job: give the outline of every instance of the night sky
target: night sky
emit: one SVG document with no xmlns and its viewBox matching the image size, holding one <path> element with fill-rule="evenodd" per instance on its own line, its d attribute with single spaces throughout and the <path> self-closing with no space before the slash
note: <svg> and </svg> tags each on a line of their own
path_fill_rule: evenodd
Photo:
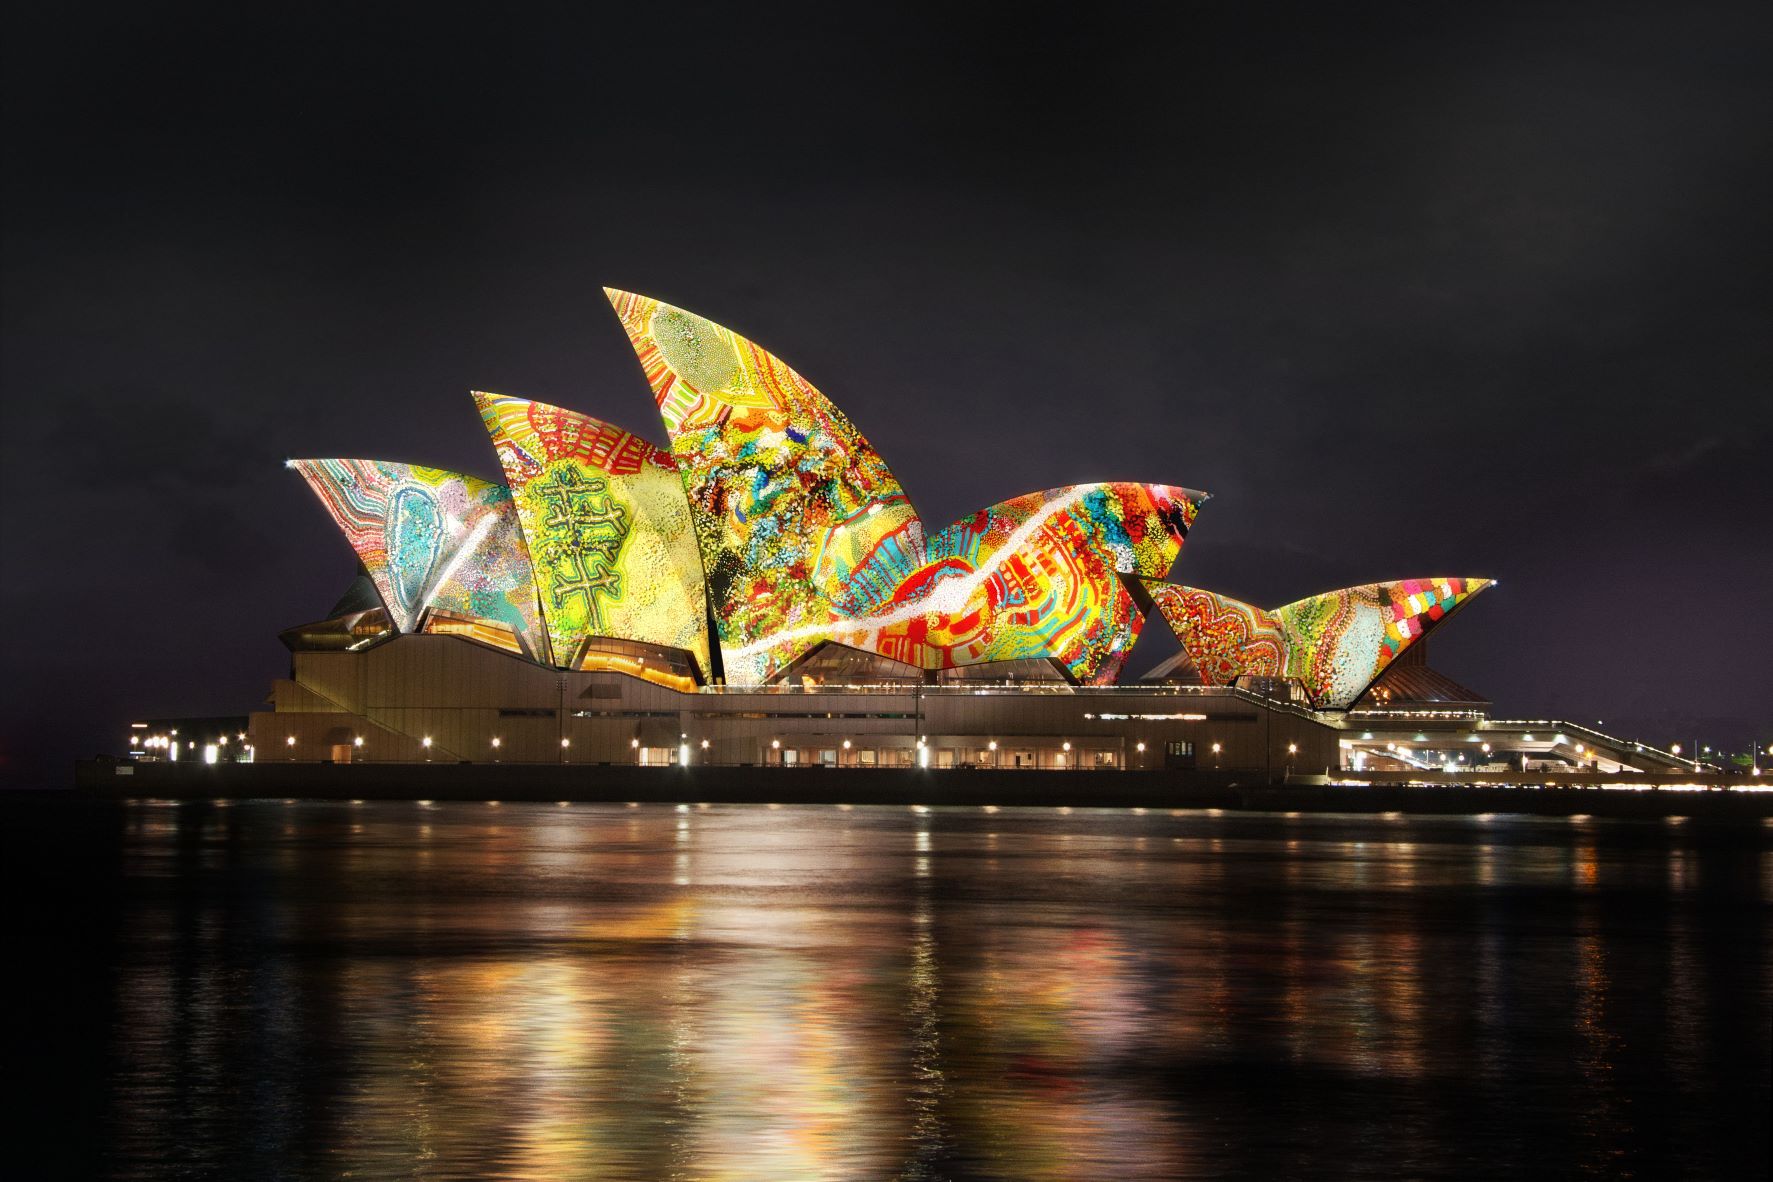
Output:
<svg viewBox="0 0 1773 1182">
<path fill-rule="evenodd" d="M 300 6 L 39 5 L 8 18 L 5 43 L 3 748 L 10 775 L 62 783 L 71 758 L 118 746 L 131 716 L 249 712 L 288 669 L 278 629 L 325 614 L 356 561 L 285 457 L 359 455 L 497 472 L 468 391 L 474 387 L 559 403 L 665 438 L 639 367 L 599 288 L 610 283 L 686 306 L 759 341 L 819 385 L 879 448 L 931 525 L 1027 490 L 1095 479 L 1169 481 L 1213 492 L 1171 577 L 1267 605 L 1357 582 L 1440 573 L 1502 580 L 1432 642 L 1433 664 L 1495 699 L 1500 715 L 1572 719 L 1660 743 L 1773 737 L 1773 472 L 1772 8 L 1744 5 L 1221 5 L 1163 19 L 1092 3 L 1052 21 L 1012 10 L 654 6 L 388 15 Z M 1153 620 L 1130 666 L 1141 673 L 1176 647 Z"/>
</svg>

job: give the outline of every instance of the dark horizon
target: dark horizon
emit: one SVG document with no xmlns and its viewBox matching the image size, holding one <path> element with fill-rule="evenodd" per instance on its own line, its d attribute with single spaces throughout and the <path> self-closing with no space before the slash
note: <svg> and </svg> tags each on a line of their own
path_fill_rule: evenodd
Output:
<svg viewBox="0 0 1773 1182">
<path fill-rule="evenodd" d="M 361 455 L 497 473 L 468 390 L 495 390 L 579 409 L 663 442 L 664 431 L 602 286 L 645 292 L 723 322 L 789 361 L 852 417 L 935 524 L 1025 491 L 1100 478 L 1165 481 L 1213 492 L 1171 577 L 1268 606 L 1355 582 L 1430 575 L 1489 576 L 1502 582 L 1432 641 L 1433 664 L 1495 700 L 1498 716 L 1566 719 L 1658 743 L 1773 740 L 1772 646 L 1755 610 L 1773 585 L 1770 377 L 1773 19 L 1764 5 L 1713 3 L 1672 12 L 1656 6 L 1189 14 L 1168 27 L 1106 8 L 1060 18 L 943 11 L 914 16 L 603 13 L 576 26 L 429 14 L 422 27 L 385 16 L 44 8 L 10 21 L 4 286 L 6 698 L 0 776 L 59 783 L 73 758 L 118 747 L 130 717 L 248 713 L 288 667 L 277 630 L 324 615 L 355 572 L 355 558 L 284 458 Z M 1149 619 L 1128 673 L 1143 673 L 1176 649 L 1162 622 Z"/>
</svg>

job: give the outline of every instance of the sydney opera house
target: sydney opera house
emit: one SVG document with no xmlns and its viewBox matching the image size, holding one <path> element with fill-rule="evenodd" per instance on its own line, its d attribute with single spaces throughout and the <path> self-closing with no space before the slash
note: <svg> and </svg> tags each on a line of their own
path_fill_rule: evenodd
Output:
<svg viewBox="0 0 1773 1182">
<path fill-rule="evenodd" d="M 1029 491 L 938 528 L 926 526 L 884 460 L 843 412 L 782 360 L 720 325 L 652 298 L 607 292 L 652 389 L 669 448 L 579 411 L 496 394 L 473 394 L 497 462 L 498 480 L 381 459 L 291 460 L 356 554 L 359 576 L 326 618 L 285 631 L 293 668 L 249 726 L 256 759 L 843 766 L 1332 769 L 1348 761 L 1349 718 L 1409 694 L 1459 713 L 1461 689 L 1420 663 L 1421 639 L 1491 584 L 1483 578 L 1426 577 L 1347 588 L 1267 610 L 1170 579 L 1208 495 L 1173 484 L 1109 482 Z M 1180 639 L 1181 655 L 1136 682 L 1123 677 L 1130 653 L 1153 611 Z"/>
</svg>

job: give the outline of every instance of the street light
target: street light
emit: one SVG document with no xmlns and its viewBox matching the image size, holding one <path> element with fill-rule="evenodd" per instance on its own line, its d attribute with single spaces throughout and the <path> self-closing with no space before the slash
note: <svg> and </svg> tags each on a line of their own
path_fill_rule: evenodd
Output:
<svg viewBox="0 0 1773 1182">
<path fill-rule="evenodd" d="M 1211 750 L 1215 757 L 1215 768 L 1218 769 L 1220 765 L 1220 756 L 1222 749 L 1220 742 L 1214 742 L 1211 746 Z"/>
</svg>

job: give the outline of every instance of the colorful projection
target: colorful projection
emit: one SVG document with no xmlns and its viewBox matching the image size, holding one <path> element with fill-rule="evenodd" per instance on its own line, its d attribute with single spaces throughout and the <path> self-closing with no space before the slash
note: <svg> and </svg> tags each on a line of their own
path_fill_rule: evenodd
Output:
<svg viewBox="0 0 1773 1182">
<path fill-rule="evenodd" d="M 508 482 L 533 563 L 535 588 L 556 665 L 577 667 L 591 637 L 615 637 L 685 650 L 693 654 L 704 674 L 710 669 L 704 584 L 689 507 L 671 457 L 651 443 L 610 424 L 556 406 L 478 392 L 474 396 Z"/>
<path fill-rule="evenodd" d="M 642 296 L 606 289 L 641 362 L 663 417 L 695 520 L 723 651 L 753 654 L 726 663 L 728 680 L 745 684 L 766 679 L 815 642 L 819 628 L 837 616 L 853 571 L 872 561 L 882 545 L 921 549 L 921 527 L 916 514 L 884 462 L 844 415 L 789 366 L 745 339 L 699 316 Z M 769 637 L 808 636 L 806 643 L 770 645 Z"/>
<path fill-rule="evenodd" d="M 1206 681 L 1224 685 L 1244 676 L 1297 678 L 1316 706 L 1346 709 L 1406 646 L 1489 584 L 1487 580 L 1427 579 L 1350 588 L 1267 611 L 1220 595 L 1164 582 L 1206 494 L 1165 484 L 1097 483 L 1024 494 L 929 533 L 882 458 L 841 411 L 784 362 L 720 325 L 648 297 L 605 289 L 639 357 L 670 436 L 670 453 L 614 425 L 559 407 L 487 393 L 474 394 L 509 487 L 435 469 L 365 460 L 292 460 L 352 543 L 399 631 L 445 631 L 508 647 L 561 668 L 617 667 L 674 684 L 714 672 L 707 621 L 713 619 L 727 681 L 758 685 L 790 673 L 805 656 L 827 642 L 926 671 L 1052 660 L 1077 684 L 1114 683 L 1145 621 L 1137 579 L 1158 604 Z M 674 656 L 657 671 L 658 648 L 691 654 L 699 669 Z"/>
<path fill-rule="evenodd" d="M 901 572 L 882 602 L 868 601 L 868 614 L 832 626 L 835 640 L 931 670 L 1012 660 L 1053 658 L 1080 684 L 1113 683 L 1142 627 L 1143 615 L 1120 577 L 1170 569 L 1198 510 L 1201 494 L 1169 486 L 1118 483 L 1085 485 L 1028 494 L 981 511 L 927 538 L 921 563 Z M 880 562 L 869 566 L 854 590 L 887 584 Z"/>
<path fill-rule="evenodd" d="M 1365 585 L 1321 594 L 1269 611 L 1208 591 L 1147 580 L 1145 585 L 1206 683 L 1229 685 L 1241 676 L 1284 677 L 1298 680 L 1312 704 L 1321 709 L 1348 709 L 1402 651 L 1492 583 L 1492 579 L 1432 578 Z"/>
<path fill-rule="evenodd" d="M 1101 484 L 1033 493 L 989 508 L 931 537 L 878 453 L 835 406 L 784 362 L 718 324 L 647 297 L 608 290 L 661 409 L 695 517 L 728 680 L 738 685 L 767 681 L 821 642 L 832 640 L 930 669 L 1036 657 L 1055 657 L 1081 682 L 1113 681 L 1142 625 L 1143 615 L 1118 576 L 1167 574 L 1204 495 L 1163 485 Z"/>
<path fill-rule="evenodd" d="M 410 633 L 426 626 L 428 613 L 490 622 L 511 633 L 522 652 L 536 660 L 548 660 L 545 635 L 540 625 L 529 558 L 509 492 L 499 485 L 440 469 L 374 460 L 322 459 L 289 461 L 317 495 L 362 561 L 399 632 Z"/>
</svg>

